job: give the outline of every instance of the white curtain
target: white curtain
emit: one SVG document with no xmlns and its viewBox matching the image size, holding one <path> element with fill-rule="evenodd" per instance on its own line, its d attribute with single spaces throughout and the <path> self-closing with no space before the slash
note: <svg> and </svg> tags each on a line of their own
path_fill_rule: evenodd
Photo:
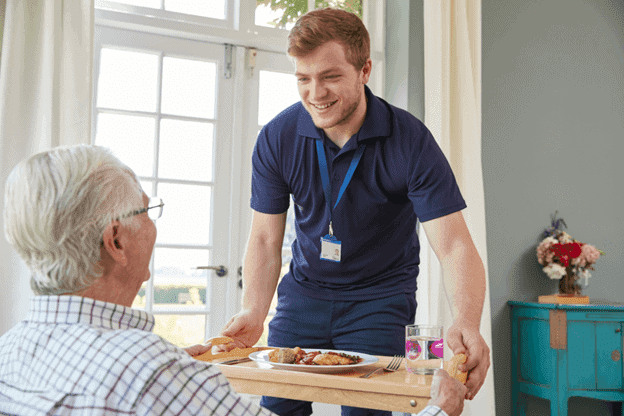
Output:
<svg viewBox="0 0 624 416">
<path fill-rule="evenodd" d="M 9 173 L 19 161 L 35 153 L 57 146 L 90 142 L 91 132 L 92 63 L 94 14 L 92 0 L 7 0 L 5 14 L 0 63 L 0 207 L 4 208 L 4 186 Z M 31 292 L 27 268 L 7 242 L 2 231 L 0 241 L 0 335 L 25 317 Z M 0 230 L 4 219 L 0 218 Z"/>
<path fill-rule="evenodd" d="M 487 262 L 484 196 L 481 157 L 481 0 L 425 0 L 424 5 L 425 45 L 425 123 L 431 130 L 449 160 L 468 206 L 463 212 L 466 222 L 486 270 L 486 294 L 481 323 L 481 332 L 488 346 L 492 346 L 491 316 Z M 417 319 L 434 323 L 439 322 L 449 329 L 453 320 L 440 265 L 429 246 L 423 249 L 423 278 L 419 278 L 418 303 L 422 313 Z M 494 399 L 493 366 L 489 370 L 484 386 L 474 400 L 465 402 L 464 415 L 491 415 L 495 414 Z M 445 354 L 452 354 L 448 348 Z"/>
</svg>

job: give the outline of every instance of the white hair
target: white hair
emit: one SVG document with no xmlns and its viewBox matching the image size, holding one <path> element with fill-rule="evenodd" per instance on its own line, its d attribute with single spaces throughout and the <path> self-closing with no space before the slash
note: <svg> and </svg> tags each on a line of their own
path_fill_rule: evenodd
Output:
<svg viewBox="0 0 624 416">
<path fill-rule="evenodd" d="M 109 223 L 143 206 L 143 192 L 133 171 L 112 154 L 110 150 L 97 146 L 79 145 L 55 148 L 32 156 L 15 167 L 7 179 L 5 195 L 4 220 L 4 230 L 7 241 L 13 246 L 32 272 L 31 287 L 36 295 L 56 295 L 73 292 L 89 287 L 102 274 L 100 250 L 104 230 Z M 133 233 L 138 229 L 138 224 L 134 217 L 121 220 Z"/>
</svg>

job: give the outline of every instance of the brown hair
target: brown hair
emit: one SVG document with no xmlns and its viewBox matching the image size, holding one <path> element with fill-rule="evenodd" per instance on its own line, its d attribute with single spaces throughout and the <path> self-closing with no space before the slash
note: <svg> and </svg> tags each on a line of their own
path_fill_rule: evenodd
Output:
<svg viewBox="0 0 624 416">
<path fill-rule="evenodd" d="M 343 45 L 347 61 L 353 65 L 358 70 L 362 68 L 370 56 L 370 39 L 368 31 L 359 17 L 352 13 L 337 9 L 329 8 L 323 8 L 306 13 L 297 20 L 288 37 L 288 54 L 293 57 L 299 57 L 306 56 L 319 46 L 331 41 L 335 41 Z"/>
</svg>

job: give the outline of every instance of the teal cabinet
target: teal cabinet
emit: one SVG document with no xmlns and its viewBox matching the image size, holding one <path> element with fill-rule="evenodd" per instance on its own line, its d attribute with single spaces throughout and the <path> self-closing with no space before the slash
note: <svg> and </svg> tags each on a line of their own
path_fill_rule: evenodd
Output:
<svg viewBox="0 0 624 416">
<path fill-rule="evenodd" d="M 512 409 L 515 416 L 525 416 L 526 408 L 521 393 L 550 400 L 551 416 L 566 416 L 570 397 L 577 396 L 612 401 L 624 402 L 624 370 L 622 354 L 624 349 L 624 305 L 607 304 L 595 305 L 560 305 L 510 301 L 512 334 Z"/>
</svg>

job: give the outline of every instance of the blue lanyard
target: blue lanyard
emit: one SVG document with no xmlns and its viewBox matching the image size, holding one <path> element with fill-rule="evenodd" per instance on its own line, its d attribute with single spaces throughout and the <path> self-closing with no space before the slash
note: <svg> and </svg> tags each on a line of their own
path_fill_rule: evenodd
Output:
<svg viewBox="0 0 624 416">
<path fill-rule="evenodd" d="M 338 194 L 336 202 L 332 210 L 331 202 L 332 198 L 331 183 L 329 180 L 329 176 L 325 153 L 323 144 L 321 140 L 316 140 L 317 154 L 323 188 L 327 205 L 329 210 L 330 217 L 329 230 L 329 235 L 333 237 L 332 218 L 332 212 L 338 204 L 351 179 L 364 152 L 366 145 L 362 144 L 359 146 L 354 155 L 349 168 L 344 179 Z"/>
</svg>

